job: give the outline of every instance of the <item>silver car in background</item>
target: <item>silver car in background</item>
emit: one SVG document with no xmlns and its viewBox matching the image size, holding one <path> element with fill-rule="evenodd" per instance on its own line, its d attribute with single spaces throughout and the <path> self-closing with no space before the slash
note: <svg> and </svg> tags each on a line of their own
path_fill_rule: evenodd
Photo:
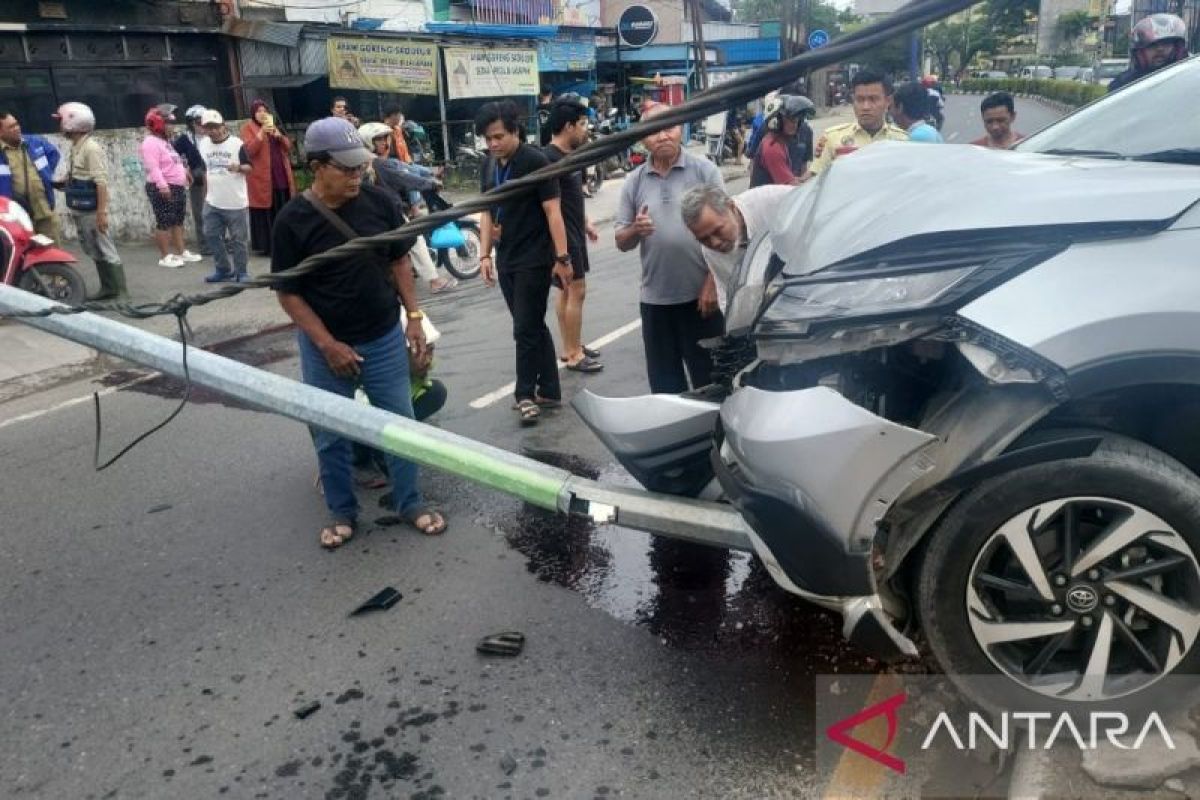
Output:
<svg viewBox="0 0 1200 800">
<path fill-rule="evenodd" d="M 883 142 L 838 161 L 824 176 L 795 190 L 772 232 L 753 243 L 730 287 L 726 339 L 717 352 L 727 376 L 725 393 L 612 399 L 583 394 L 575 408 L 636 478 L 653 490 L 728 500 L 749 524 L 754 549 L 780 587 L 844 614 L 846 637 L 881 659 L 916 655 L 917 630 L 947 674 L 1000 675 L 1010 680 L 963 687 L 985 706 L 1011 702 L 988 687 L 998 683 L 1032 701 L 1071 706 L 1153 694 L 1166 674 L 1195 673 L 1200 665 L 1200 174 L 1200 62 L 1194 59 L 1161 71 L 1064 119 L 1008 152 Z"/>
</svg>

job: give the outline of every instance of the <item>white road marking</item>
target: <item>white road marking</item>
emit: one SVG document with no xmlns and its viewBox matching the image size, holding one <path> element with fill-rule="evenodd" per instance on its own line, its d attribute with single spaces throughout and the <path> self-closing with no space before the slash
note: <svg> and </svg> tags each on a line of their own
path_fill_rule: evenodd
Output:
<svg viewBox="0 0 1200 800">
<path fill-rule="evenodd" d="M 90 401 L 93 395 L 89 394 L 67 400 L 53 406 L 14 417 L 0 422 L 0 429 L 31 420 Z M 108 387 L 97 392 L 101 398 L 117 392 L 162 376 L 160 372 L 153 372 L 119 385 Z"/>
<path fill-rule="evenodd" d="M 511 397 L 515 389 L 515 382 L 511 382 L 470 402 L 469 407 L 477 410 L 485 408 L 507 397 Z M 641 320 L 635 320 L 586 344 L 590 348 L 599 349 L 640 328 Z M 565 364 L 560 361 L 558 365 L 559 372 L 565 368 Z"/>
</svg>

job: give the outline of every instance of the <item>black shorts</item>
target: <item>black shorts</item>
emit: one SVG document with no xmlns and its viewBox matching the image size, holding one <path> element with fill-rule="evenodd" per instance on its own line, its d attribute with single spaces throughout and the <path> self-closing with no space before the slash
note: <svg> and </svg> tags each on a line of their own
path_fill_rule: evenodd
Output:
<svg viewBox="0 0 1200 800">
<path fill-rule="evenodd" d="M 581 252 L 575 248 L 570 248 L 569 253 L 571 257 L 571 264 L 573 272 L 572 276 L 573 280 L 584 280 L 590 268 L 586 246 Z M 554 276 L 553 281 L 554 286 L 560 288 L 558 279 Z"/>
<path fill-rule="evenodd" d="M 173 227 L 182 226 L 184 222 L 188 200 L 186 186 L 170 185 L 170 198 L 164 198 L 154 183 L 146 183 L 146 192 L 154 215 L 156 230 L 167 230 Z"/>
</svg>

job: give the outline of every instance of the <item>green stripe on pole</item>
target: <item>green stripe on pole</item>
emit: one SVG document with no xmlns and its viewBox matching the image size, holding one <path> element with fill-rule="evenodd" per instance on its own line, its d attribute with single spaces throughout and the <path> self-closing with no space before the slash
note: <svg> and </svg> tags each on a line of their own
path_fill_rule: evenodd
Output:
<svg viewBox="0 0 1200 800">
<path fill-rule="evenodd" d="M 390 423 L 380 432 L 380 447 L 393 454 L 420 462 L 471 479 L 549 510 L 558 510 L 558 498 L 565 481 L 514 464 L 510 464 L 464 447 L 439 442 L 416 431 Z"/>
</svg>

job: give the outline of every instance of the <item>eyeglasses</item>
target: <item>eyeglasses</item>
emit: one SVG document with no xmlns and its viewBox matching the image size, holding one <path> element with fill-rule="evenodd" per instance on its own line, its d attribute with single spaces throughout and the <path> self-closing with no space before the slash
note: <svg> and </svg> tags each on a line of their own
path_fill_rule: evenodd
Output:
<svg viewBox="0 0 1200 800">
<path fill-rule="evenodd" d="M 368 166 L 364 164 L 353 167 L 344 166 L 332 160 L 324 163 L 328 166 L 333 167 L 343 174 L 349 177 L 357 176 L 365 174 Z"/>
</svg>

